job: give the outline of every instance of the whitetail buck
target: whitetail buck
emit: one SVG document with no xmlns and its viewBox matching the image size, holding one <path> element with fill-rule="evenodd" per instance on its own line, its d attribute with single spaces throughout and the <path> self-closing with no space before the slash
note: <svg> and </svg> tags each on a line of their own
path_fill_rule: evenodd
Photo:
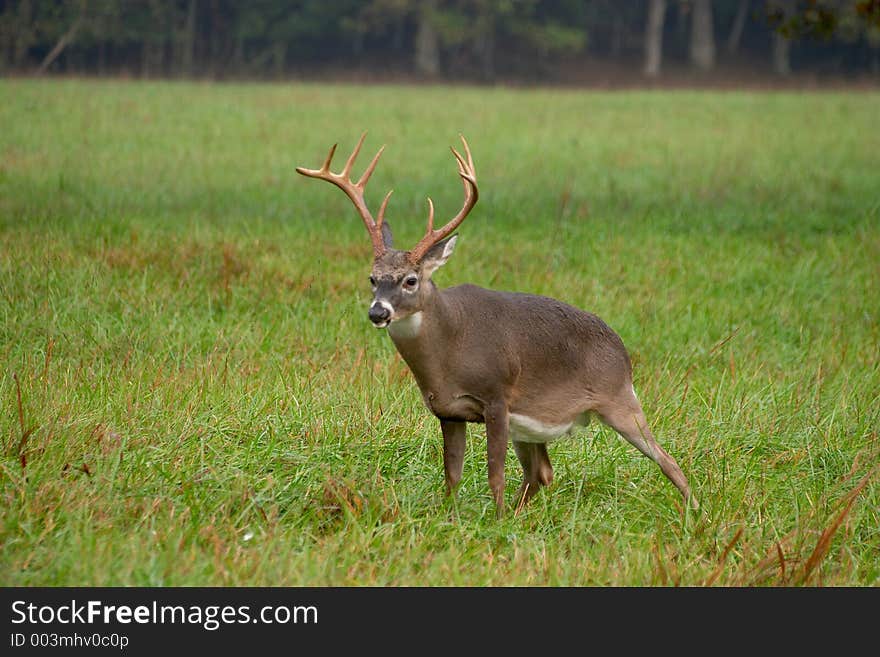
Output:
<svg viewBox="0 0 880 657">
<path fill-rule="evenodd" d="M 546 444 L 570 432 L 575 425 L 586 425 L 593 413 L 651 459 L 694 506 L 687 480 L 677 462 L 656 443 L 634 391 L 630 358 L 619 336 L 597 316 L 545 296 L 494 291 L 468 284 L 439 290 L 430 277 L 451 256 L 458 236 L 452 235 L 478 201 L 478 190 L 473 160 L 467 143 L 462 136 L 466 159 L 452 148 L 464 187 L 464 205 L 455 217 L 439 230 L 433 227 L 434 205 L 428 198 L 427 234 L 410 251 L 392 249 L 392 233 L 384 217 L 391 191 L 385 196 L 375 220 L 366 206 L 363 192 L 385 146 L 381 148 L 357 182 L 351 181 L 351 171 L 364 140 L 365 132 L 339 174 L 329 171 L 337 145 L 333 145 L 321 169 L 296 168 L 300 174 L 333 183 L 345 192 L 362 218 L 372 241 L 374 257 L 370 279 L 373 295 L 368 317 L 376 328 L 387 328 L 392 340 L 413 373 L 428 408 L 440 421 L 444 444 L 444 464 L 447 492 L 452 494 L 462 475 L 467 422 L 485 423 L 487 431 L 488 480 L 500 516 L 503 509 L 504 463 L 509 439 L 525 472 L 518 499 L 523 503 L 554 478 Z"/>
</svg>

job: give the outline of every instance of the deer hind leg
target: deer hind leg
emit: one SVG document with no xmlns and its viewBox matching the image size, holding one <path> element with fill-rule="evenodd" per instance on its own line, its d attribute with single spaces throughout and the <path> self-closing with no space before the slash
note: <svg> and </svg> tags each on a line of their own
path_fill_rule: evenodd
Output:
<svg viewBox="0 0 880 657">
<path fill-rule="evenodd" d="M 698 507 L 696 499 L 692 496 L 687 479 L 677 463 L 656 441 L 648 425 L 640 403 L 631 389 L 625 391 L 617 398 L 597 409 L 599 415 L 603 422 L 611 427 L 646 456 L 657 463 L 664 475 L 678 488 L 685 500 L 690 502 L 694 508 Z"/>
<path fill-rule="evenodd" d="M 531 499 L 541 486 L 549 485 L 553 479 L 553 471 L 545 443 L 531 443 L 519 441 L 513 441 L 514 450 L 523 468 L 523 481 L 517 497 L 523 505 Z"/>
</svg>

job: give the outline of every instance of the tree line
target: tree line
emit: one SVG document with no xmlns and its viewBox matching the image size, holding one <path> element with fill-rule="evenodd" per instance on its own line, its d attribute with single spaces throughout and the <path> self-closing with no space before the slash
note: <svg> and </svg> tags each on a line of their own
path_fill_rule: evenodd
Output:
<svg viewBox="0 0 880 657">
<path fill-rule="evenodd" d="M 22 74 L 43 73 L 215 78 L 372 75 L 491 82 L 496 80 L 557 81 L 594 65 L 620 64 L 626 69 L 654 79 L 671 69 L 710 74 L 722 67 L 786 76 L 794 71 L 880 76 L 880 0 L 593 0 L 0 0 L 0 72 Z"/>
</svg>

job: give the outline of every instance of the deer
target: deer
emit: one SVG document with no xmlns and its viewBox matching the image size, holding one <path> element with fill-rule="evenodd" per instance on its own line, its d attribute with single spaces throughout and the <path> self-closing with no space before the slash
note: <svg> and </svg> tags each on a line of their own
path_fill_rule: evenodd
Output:
<svg viewBox="0 0 880 657">
<path fill-rule="evenodd" d="M 473 157 L 466 139 L 460 134 L 465 156 L 451 147 L 464 189 L 464 202 L 458 213 L 442 227 L 434 229 L 434 204 L 428 196 L 427 228 L 423 238 L 410 250 L 394 249 L 392 229 L 384 216 L 393 190 L 386 194 L 375 218 L 368 209 L 363 192 L 385 148 L 383 144 L 356 183 L 351 178 L 352 169 L 367 135 L 364 131 L 340 173 L 330 171 L 337 144 L 333 145 L 320 169 L 296 168 L 298 174 L 332 183 L 348 196 L 361 218 L 370 237 L 374 256 L 369 280 L 373 292 L 367 315 L 374 328 L 385 329 L 414 377 L 426 407 L 440 421 L 446 496 L 454 495 L 463 473 L 467 422 L 486 425 L 488 482 L 498 517 L 504 516 L 505 458 L 510 441 L 524 473 L 517 499 L 517 511 L 554 478 L 547 445 L 597 417 L 655 463 L 693 508 L 699 506 L 678 463 L 656 442 L 633 386 L 631 359 L 620 337 L 596 315 L 547 296 L 491 290 L 468 283 L 440 290 L 431 276 L 450 259 L 459 236 L 455 232 L 476 205 L 479 193 Z"/>
</svg>

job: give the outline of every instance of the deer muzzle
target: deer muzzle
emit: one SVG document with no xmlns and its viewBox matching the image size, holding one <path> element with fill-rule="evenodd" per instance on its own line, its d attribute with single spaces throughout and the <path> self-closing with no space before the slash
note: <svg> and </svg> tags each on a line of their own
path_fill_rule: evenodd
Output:
<svg viewBox="0 0 880 657">
<path fill-rule="evenodd" d="M 378 301 L 374 301 L 369 309 L 368 314 L 370 320 L 376 328 L 383 328 L 387 326 L 391 319 L 393 312 L 393 310 L 387 302 Z"/>
</svg>

